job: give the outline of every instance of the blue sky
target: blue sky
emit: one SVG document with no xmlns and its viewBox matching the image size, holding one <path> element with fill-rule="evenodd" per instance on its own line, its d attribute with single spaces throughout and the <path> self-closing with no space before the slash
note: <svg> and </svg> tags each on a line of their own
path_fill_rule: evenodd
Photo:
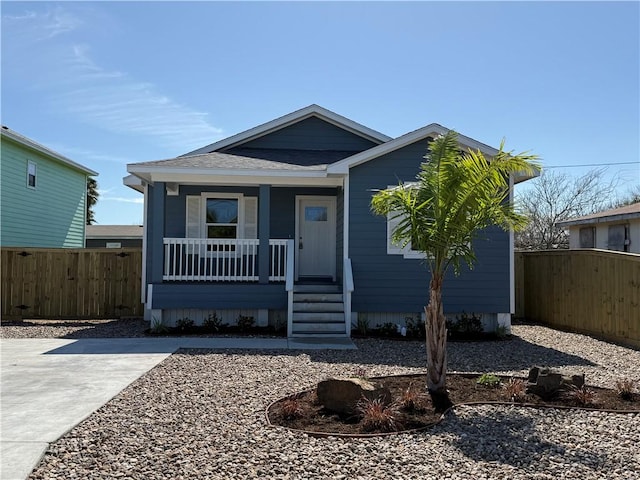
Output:
<svg viewBox="0 0 640 480">
<path fill-rule="evenodd" d="M 636 162 L 607 167 L 607 175 L 620 178 L 620 193 L 640 182 L 640 4 L 636 2 L 351 2 L 304 3 L 284 2 L 3 2 L 2 7 L 2 123 L 98 172 L 101 197 L 95 212 L 99 224 L 133 224 L 142 222 L 142 195 L 121 185 L 127 163 L 170 158 L 315 103 L 393 137 L 435 122 L 496 147 L 504 137 L 508 150 L 529 150 L 541 156 L 546 166 L 559 166 L 573 176 L 590 170 L 573 165 Z"/>
</svg>

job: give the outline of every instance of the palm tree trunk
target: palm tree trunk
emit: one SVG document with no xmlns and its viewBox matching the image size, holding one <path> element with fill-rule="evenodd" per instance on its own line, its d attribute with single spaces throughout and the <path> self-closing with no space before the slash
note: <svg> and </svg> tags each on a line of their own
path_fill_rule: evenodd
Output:
<svg viewBox="0 0 640 480">
<path fill-rule="evenodd" d="M 446 347 L 447 333 L 445 317 L 443 313 L 442 298 L 442 287 L 443 275 L 434 273 L 430 282 L 430 294 L 429 305 L 425 307 L 426 321 L 427 374 L 427 388 L 437 410 L 444 410 L 451 405 L 446 388 Z"/>
</svg>

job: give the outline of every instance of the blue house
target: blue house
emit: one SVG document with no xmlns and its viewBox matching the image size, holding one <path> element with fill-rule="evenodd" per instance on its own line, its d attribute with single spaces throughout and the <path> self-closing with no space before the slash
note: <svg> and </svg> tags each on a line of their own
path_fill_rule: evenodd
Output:
<svg viewBox="0 0 640 480">
<path fill-rule="evenodd" d="M 129 164 L 125 184 L 145 194 L 144 248 L 144 300 L 148 318 L 170 324 L 186 316 L 198 323 L 214 312 L 231 324 L 240 315 L 253 316 L 259 325 L 286 325 L 289 336 L 321 335 L 348 336 L 358 320 L 372 326 L 389 322 L 402 325 L 407 317 L 419 319 L 428 300 L 429 273 L 418 252 L 391 243 L 390 236 L 395 224 L 370 212 L 372 192 L 403 182 L 414 181 L 430 140 L 448 130 L 434 123 L 394 139 L 314 104 L 174 159 Z M 444 294 L 445 313 L 476 312 L 490 325 L 510 325 L 510 316 L 514 309 L 513 274 L 513 236 L 497 228 L 491 228 L 475 246 L 478 262 L 474 269 L 447 279 Z M 492 157 L 498 150 L 459 134 L 460 147 L 477 149 Z M 527 178 L 512 178 L 514 184 Z"/>
</svg>

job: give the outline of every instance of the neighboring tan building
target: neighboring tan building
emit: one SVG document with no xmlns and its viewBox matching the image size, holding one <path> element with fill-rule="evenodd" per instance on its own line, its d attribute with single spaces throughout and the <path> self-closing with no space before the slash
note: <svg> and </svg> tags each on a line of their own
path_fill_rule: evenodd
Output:
<svg viewBox="0 0 640 480">
<path fill-rule="evenodd" d="M 87 177 L 99 174 L 2 125 L 0 129 L 0 150 L 1 154 L 0 171 L 1 204 L 0 211 L 0 246 L 10 247 L 83 248 L 85 238 Z"/>
<path fill-rule="evenodd" d="M 640 253 L 640 202 L 637 203 L 557 223 L 558 226 L 569 228 L 569 245 L 570 249 L 593 248 L 635 253 Z"/>
<path fill-rule="evenodd" d="M 88 248 L 119 248 L 142 247 L 143 231 L 143 227 L 139 225 L 88 225 L 86 228 L 86 239 L 85 246 Z"/>
</svg>

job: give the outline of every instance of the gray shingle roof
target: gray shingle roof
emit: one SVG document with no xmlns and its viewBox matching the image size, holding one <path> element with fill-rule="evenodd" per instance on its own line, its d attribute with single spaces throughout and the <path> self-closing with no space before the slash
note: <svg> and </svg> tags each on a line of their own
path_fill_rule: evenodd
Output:
<svg viewBox="0 0 640 480">
<path fill-rule="evenodd" d="M 217 152 L 179 157 L 171 159 L 130 164 L 130 166 L 160 167 L 179 168 L 236 170 L 236 169 L 259 170 L 284 170 L 307 171 L 326 171 L 327 160 L 335 160 L 336 156 L 345 154 L 345 152 L 305 152 L 297 155 L 292 151 L 277 151 L 267 152 L 254 149 L 243 149 L 243 155 Z"/>
<path fill-rule="evenodd" d="M 143 227 L 139 225 L 86 225 L 86 238 L 142 238 L 143 234 Z"/>
<path fill-rule="evenodd" d="M 640 202 L 608 210 L 589 215 L 566 220 L 557 223 L 558 225 L 565 226 L 593 223 L 598 223 L 610 221 L 615 221 L 640 217 Z"/>
</svg>

